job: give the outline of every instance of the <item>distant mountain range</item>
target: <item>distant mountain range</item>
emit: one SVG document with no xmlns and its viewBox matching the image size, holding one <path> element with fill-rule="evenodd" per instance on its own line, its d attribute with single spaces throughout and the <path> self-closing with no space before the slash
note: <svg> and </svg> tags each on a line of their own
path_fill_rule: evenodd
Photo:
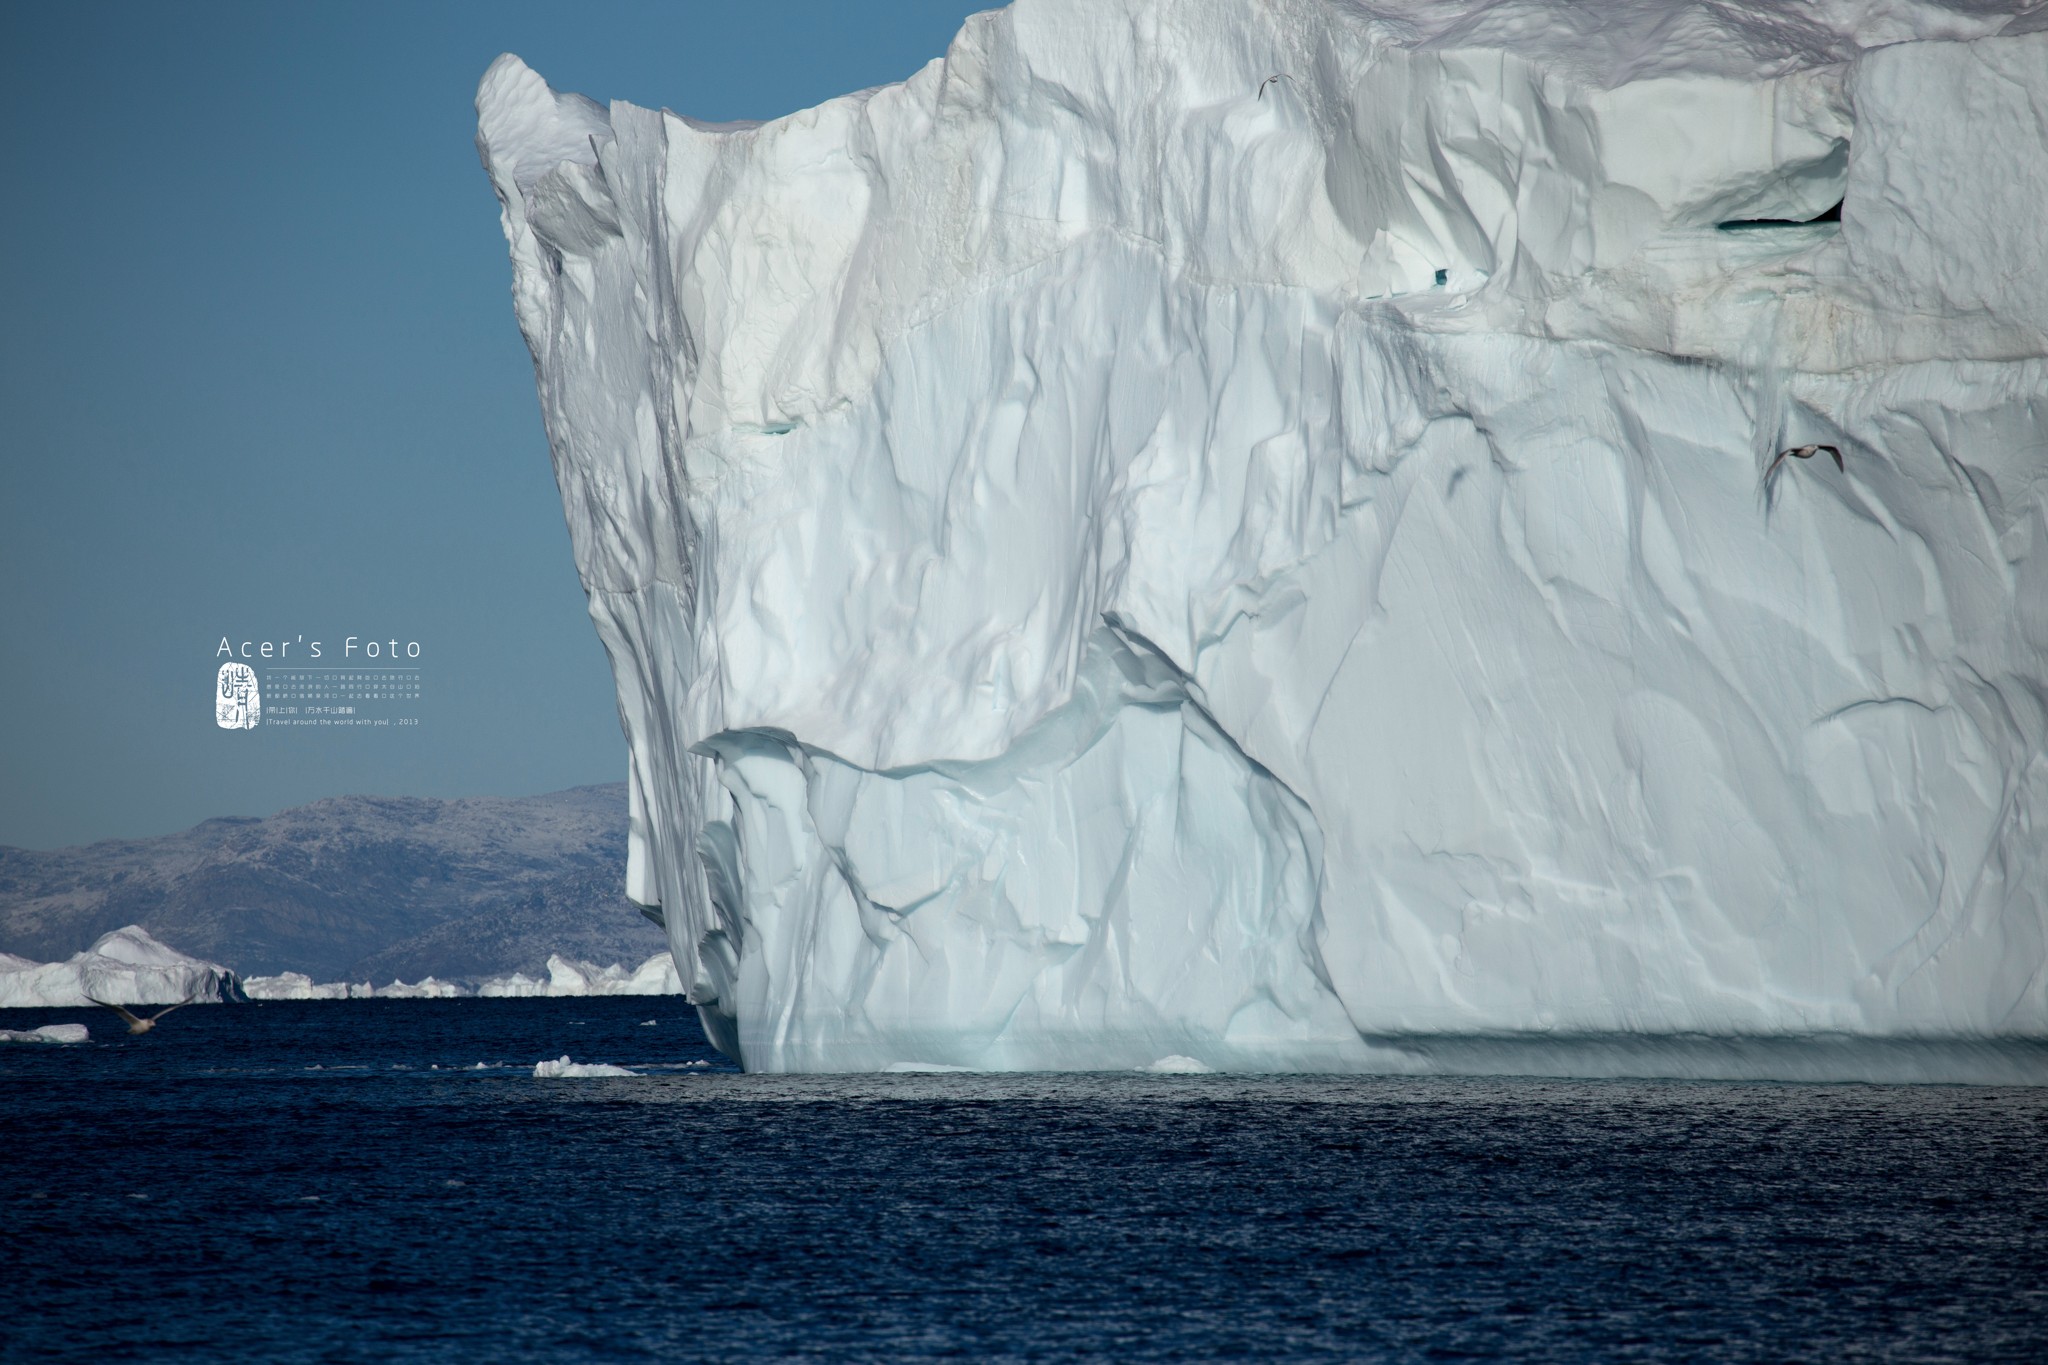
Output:
<svg viewBox="0 0 2048 1365">
<path fill-rule="evenodd" d="M 322 980 L 458 979 L 539 970 L 550 953 L 601 963 L 636 964 L 665 947 L 665 939 L 623 895 L 627 818 L 625 785 L 619 783 L 516 799 L 329 798 L 263 818 L 220 818 L 174 835 L 42 851 L 0 847 L 0 950 L 40 961 L 66 958 L 109 930 L 133 923 L 182 952 L 227 965 L 245 976 L 295 970 Z"/>
</svg>

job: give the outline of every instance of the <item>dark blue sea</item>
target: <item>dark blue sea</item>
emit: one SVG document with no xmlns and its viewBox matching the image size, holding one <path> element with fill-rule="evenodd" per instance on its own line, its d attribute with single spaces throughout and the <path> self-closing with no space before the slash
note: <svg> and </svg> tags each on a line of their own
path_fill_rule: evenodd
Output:
<svg viewBox="0 0 2048 1365">
<path fill-rule="evenodd" d="M 8 1360 L 482 1361 L 660 1359 L 1820 1360 L 2048 1361 L 2048 1089 L 1488 1079 L 1351 1079 L 1185 1076 L 780 1078 L 739 1075 L 711 1052 L 686 1005 L 666 999 L 311 1002 L 186 1008 L 136 1039 L 103 1011 L 4 1011 L 0 1028 L 86 1021 L 95 1038 L 83 1046 L 0 1045 L 0 1354 Z M 534 1062 L 563 1055 L 644 1071 L 635 1079 L 535 1080 Z"/>
</svg>

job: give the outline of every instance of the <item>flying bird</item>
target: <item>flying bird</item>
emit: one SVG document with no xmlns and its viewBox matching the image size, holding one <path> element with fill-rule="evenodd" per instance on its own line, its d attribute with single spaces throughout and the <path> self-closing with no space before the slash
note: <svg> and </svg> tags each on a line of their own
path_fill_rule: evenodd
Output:
<svg viewBox="0 0 2048 1365">
<path fill-rule="evenodd" d="M 1780 451 L 1767 469 L 1765 479 L 1767 483 L 1782 461 L 1788 457 L 1804 460 L 1812 458 L 1815 454 L 1824 452 L 1832 457 L 1839 471 L 1845 471 L 1843 458 L 1837 446 L 1823 444 L 1810 444 Z"/>
<path fill-rule="evenodd" d="M 1257 98 L 1262 100 L 1265 89 L 1276 81 L 1288 78 L 1283 74 L 1274 74 L 1265 79 L 1258 89 Z"/>
<path fill-rule="evenodd" d="M 194 1002 L 191 998 L 169 1006 L 146 1018 L 139 1017 L 122 1006 L 99 1000 L 89 995 L 85 997 L 94 1004 L 114 1011 L 126 1021 L 130 1035 L 139 1035 L 149 1032 L 161 1018 L 176 1009 Z"/>
</svg>

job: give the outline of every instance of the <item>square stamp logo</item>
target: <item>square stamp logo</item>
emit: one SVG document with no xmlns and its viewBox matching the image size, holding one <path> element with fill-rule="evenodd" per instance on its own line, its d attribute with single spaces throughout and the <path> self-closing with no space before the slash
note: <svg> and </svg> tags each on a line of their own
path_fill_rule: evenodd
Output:
<svg viewBox="0 0 2048 1365">
<path fill-rule="evenodd" d="M 217 677 L 215 718 L 219 727 L 225 729 L 255 729 L 260 722 L 262 713 L 260 688 L 256 673 L 250 666 L 237 662 L 227 662 L 220 666 Z"/>
</svg>

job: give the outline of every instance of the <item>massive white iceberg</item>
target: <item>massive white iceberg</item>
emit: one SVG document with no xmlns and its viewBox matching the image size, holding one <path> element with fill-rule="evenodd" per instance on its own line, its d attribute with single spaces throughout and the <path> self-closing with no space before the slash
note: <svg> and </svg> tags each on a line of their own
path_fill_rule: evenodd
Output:
<svg viewBox="0 0 2048 1365">
<path fill-rule="evenodd" d="M 131 925 L 104 934 L 88 948 L 61 962 L 42 963 L 0 952 L 0 1008 L 88 1006 L 92 1004 L 133 1005 L 236 1001 L 245 998 L 239 978 L 228 968 L 187 955 L 156 940 L 139 926 Z"/>
<path fill-rule="evenodd" d="M 2048 1019 L 2048 8 L 1893 0 L 1676 4 L 1616 0 L 1026 0 L 970 20 L 944 56 L 908 79 L 763 124 L 723 125 L 560 93 L 508 55 L 482 81 L 479 144 L 498 197 L 576 560 L 614 670 L 630 759 L 630 895 L 662 914 L 682 978 L 720 1045 L 751 1069 L 1408 1066 L 1440 1039 L 2042 1039 Z"/>
</svg>

